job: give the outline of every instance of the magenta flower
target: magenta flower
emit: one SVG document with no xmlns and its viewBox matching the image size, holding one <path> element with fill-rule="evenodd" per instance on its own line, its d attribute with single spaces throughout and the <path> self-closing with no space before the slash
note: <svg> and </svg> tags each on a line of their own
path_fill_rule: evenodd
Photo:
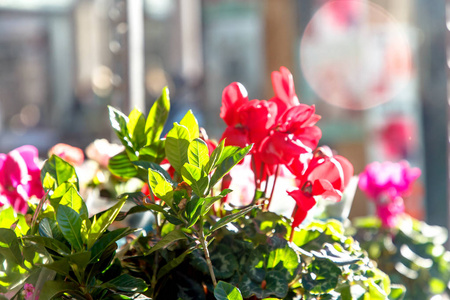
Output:
<svg viewBox="0 0 450 300">
<path fill-rule="evenodd" d="M 25 283 L 24 288 L 23 292 L 22 290 L 22 295 L 24 296 L 25 300 L 31 300 L 33 299 L 33 295 L 35 290 L 34 286 L 31 284 Z"/>
<path fill-rule="evenodd" d="M 403 196 L 408 193 L 412 183 L 420 176 L 421 172 L 419 168 L 410 168 L 408 161 L 402 161 L 398 163 L 388 162 L 378 163 L 380 162 L 374 162 L 366 166 L 365 170 L 359 175 L 359 188 L 366 193 L 368 197 L 374 200 L 378 200 L 381 196 L 386 196 L 393 199 L 399 196 Z"/>
<path fill-rule="evenodd" d="M 420 176 L 421 172 L 419 168 L 411 168 L 407 161 L 402 161 L 398 163 L 388 162 L 379 163 L 375 162 L 367 165 L 365 169 L 359 176 L 359 187 L 370 199 L 374 201 L 377 207 L 377 215 L 381 220 L 384 227 L 394 227 L 400 215 L 404 213 L 404 205 L 402 197 L 408 194 L 413 182 Z"/>
<path fill-rule="evenodd" d="M 33 196 L 40 198 L 45 194 L 40 180 L 40 170 L 37 164 L 38 155 L 38 151 L 34 146 L 26 145 L 15 149 L 7 154 L 0 153 L 0 206 L 8 205 L 13 207 L 15 211 L 25 214 L 28 208 L 27 200 Z"/>
</svg>

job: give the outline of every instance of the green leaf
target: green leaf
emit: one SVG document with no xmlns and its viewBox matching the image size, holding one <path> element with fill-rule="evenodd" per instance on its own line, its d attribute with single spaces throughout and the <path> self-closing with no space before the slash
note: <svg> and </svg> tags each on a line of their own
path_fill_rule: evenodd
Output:
<svg viewBox="0 0 450 300">
<path fill-rule="evenodd" d="M 183 180 L 191 186 L 193 190 L 199 197 L 203 197 L 205 195 L 209 180 L 208 176 L 203 172 L 200 168 L 190 164 L 186 163 L 181 169 L 181 173 Z"/>
<path fill-rule="evenodd" d="M 188 159 L 190 164 L 200 168 L 203 169 L 203 168 L 207 163 L 209 159 L 209 154 L 207 145 L 202 139 L 198 138 L 195 138 L 190 144 L 188 148 Z"/>
<path fill-rule="evenodd" d="M 46 160 L 41 170 L 41 179 L 44 183 L 44 188 L 54 190 L 58 186 L 66 182 L 74 183 L 79 191 L 79 181 L 76 173 L 74 167 L 64 160 L 56 155 L 52 155 L 49 159 Z"/>
<path fill-rule="evenodd" d="M 195 224 L 198 219 L 200 215 L 201 210 L 201 206 L 203 205 L 205 199 L 204 198 L 192 197 L 192 199 L 187 203 L 186 208 L 186 213 L 188 221 L 189 221 L 186 227 L 188 228 Z"/>
<path fill-rule="evenodd" d="M 174 122 L 174 127 L 169 131 L 166 137 L 165 150 L 166 156 L 170 163 L 176 171 L 180 174 L 183 165 L 188 162 L 188 158 L 187 153 L 190 143 L 191 138 L 189 132 L 188 128 L 184 126 Z"/>
<path fill-rule="evenodd" d="M 193 139 L 199 138 L 199 126 L 197 120 L 191 110 L 189 110 L 180 122 L 180 126 L 181 125 L 185 126 L 188 130 L 189 131 L 190 141 L 195 140 Z"/>
<path fill-rule="evenodd" d="M 169 173 L 165 170 L 158 164 L 152 162 L 144 161 L 134 161 L 133 164 L 142 168 L 146 170 L 150 169 L 159 173 L 165 178 L 165 180 L 169 182 L 173 185 L 174 183 Z"/>
<path fill-rule="evenodd" d="M 238 259 L 233 253 L 229 247 L 225 245 L 220 244 L 215 248 L 210 251 L 210 258 L 213 266 L 213 270 L 215 275 L 218 279 L 223 279 L 230 278 L 235 272 L 239 267 Z M 199 249 L 192 254 L 190 263 L 196 268 L 205 274 L 209 273 L 208 265 L 205 258 L 203 254 Z"/>
<path fill-rule="evenodd" d="M 13 229 L 17 236 L 22 236 L 26 234 L 29 228 L 29 226 L 27 223 L 24 215 L 16 213 L 13 208 L 14 207 L 9 207 L 0 211 L 0 228 L 6 228 L 11 229 L 12 225 L 16 222 L 15 228 Z"/>
<path fill-rule="evenodd" d="M 63 205 L 71 208 L 79 214 L 80 214 L 83 219 L 88 219 L 88 213 L 87 208 L 85 203 L 75 188 L 72 185 L 66 192 L 59 203 L 59 206 Z"/>
<path fill-rule="evenodd" d="M 47 237 L 41 236 L 26 236 L 22 239 L 44 246 L 46 248 L 50 249 L 62 255 L 67 255 L 70 253 L 70 249 L 62 242 L 54 238 Z"/>
<path fill-rule="evenodd" d="M 157 276 L 157 278 L 158 280 L 182 263 L 187 255 L 191 253 L 195 248 L 196 247 L 191 247 L 185 251 L 180 255 L 174 259 L 172 259 L 158 271 Z"/>
<path fill-rule="evenodd" d="M 137 168 L 130 160 L 128 156 L 126 151 L 123 151 L 110 158 L 108 165 L 108 168 L 113 175 L 126 179 L 129 179 L 137 176 Z"/>
<path fill-rule="evenodd" d="M 219 144 L 213 151 L 204 169 L 207 174 L 208 174 L 218 165 L 220 160 L 222 156 L 223 151 L 225 146 L 224 145 L 225 140 L 222 140 Z"/>
<path fill-rule="evenodd" d="M 384 290 L 371 278 L 367 281 L 369 288 L 369 290 L 370 300 L 383 300 L 387 299 L 387 296 Z"/>
<path fill-rule="evenodd" d="M 140 149 L 139 150 L 139 160 L 150 161 L 156 163 L 160 163 L 165 157 L 165 140 L 159 140 L 155 141 L 150 145 L 145 146 Z"/>
<path fill-rule="evenodd" d="M 131 140 L 133 144 L 133 148 L 137 150 L 146 145 L 147 141 L 145 131 L 145 125 L 146 121 L 142 113 L 135 107 L 130 113 L 128 117 L 127 130 L 130 136 Z"/>
<path fill-rule="evenodd" d="M 40 292 L 39 297 L 41 299 L 52 299 L 65 293 L 77 293 L 78 295 L 82 295 L 82 294 L 77 284 L 72 282 L 68 282 L 61 280 L 49 280 L 51 281 L 46 281 Z"/>
<path fill-rule="evenodd" d="M 257 206 L 251 206 L 244 209 L 243 209 L 236 213 L 228 215 L 222 218 L 211 227 L 210 232 L 211 233 L 215 231 L 229 223 L 243 216 L 249 212 L 254 208 Z"/>
<path fill-rule="evenodd" d="M 56 214 L 56 218 L 60 229 L 62 233 L 69 243 L 77 250 L 81 250 L 83 246 L 81 235 L 81 228 L 82 220 L 79 214 L 71 208 L 63 205 L 60 205 Z"/>
<path fill-rule="evenodd" d="M 223 281 L 219 281 L 216 286 L 214 290 L 214 295 L 217 300 L 243 300 L 240 290 L 236 287 L 230 284 Z"/>
<path fill-rule="evenodd" d="M 118 240 L 136 231 L 135 229 L 131 229 L 127 227 L 123 228 L 120 228 L 105 234 L 99 239 L 95 242 L 91 249 L 91 256 L 90 263 L 95 263 L 97 260 L 110 245 L 117 242 L 117 240 Z"/>
<path fill-rule="evenodd" d="M 406 289 L 403 285 L 399 285 L 397 284 L 395 285 L 391 285 L 391 291 L 388 297 L 389 299 L 390 300 L 401 300 L 403 299 L 405 295 Z"/>
<path fill-rule="evenodd" d="M 328 260 L 315 260 L 310 264 L 308 266 L 308 273 L 303 276 L 302 283 L 305 289 L 309 291 L 313 294 L 321 294 L 329 292 L 335 288 L 338 282 L 339 277 L 341 274 L 341 269 L 332 262 Z"/>
<path fill-rule="evenodd" d="M 64 237 L 56 221 L 56 220 L 51 219 L 47 218 L 43 218 L 39 223 L 39 228 L 38 226 L 39 233 L 42 237 L 46 237 L 60 241 L 64 241 Z"/>
<path fill-rule="evenodd" d="M 127 125 L 129 121 L 128 117 L 118 110 L 110 106 L 108 106 L 110 122 L 113 129 L 121 142 L 129 152 L 135 153 L 135 149 L 130 136 Z"/>
<path fill-rule="evenodd" d="M 218 196 L 210 197 L 205 198 L 205 201 L 203 205 L 202 206 L 202 212 L 201 210 L 202 215 L 205 215 L 210 209 L 215 202 L 221 199 L 233 190 L 228 189 L 224 189 Z"/>
<path fill-rule="evenodd" d="M 144 280 L 132 276 L 128 274 L 121 274 L 121 275 L 101 285 L 104 287 L 118 291 L 128 292 L 139 293 L 145 292 L 147 289 L 147 285 Z"/>
<path fill-rule="evenodd" d="M 181 240 L 187 239 L 186 235 L 184 234 L 182 230 L 178 229 L 177 229 L 170 232 L 161 239 L 158 243 L 154 245 L 146 255 L 148 255 L 173 243 L 176 241 Z"/>
<path fill-rule="evenodd" d="M 299 258 L 297 254 L 293 249 L 287 245 L 283 248 L 278 248 L 271 251 L 268 256 L 267 261 L 266 268 L 275 268 L 281 264 L 284 268 L 288 270 L 292 278 L 295 274 L 300 262 Z"/>
<path fill-rule="evenodd" d="M 97 219 L 93 221 L 91 226 L 88 232 L 87 249 L 91 249 L 94 244 L 97 240 L 103 233 L 113 222 L 118 214 L 125 203 L 125 200 L 121 200 L 105 212 Z"/>
<path fill-rule="evenodd" d="M 238 163 L 248 154 L 252 147 L 252 145 L 247 146 L 247 147 L 240 149 L 235 152 L 226 155 L 230 155 L 228 156 L 224 156 L 226 157 L 218 166 L 211 179 L 210 187 L 212 188 L 222 177 L 226 174 Z M 228 146 L 224 148 L 226 149 L 232 146 Z"/>
<path fill-rule="evenodd" d="M 21 249 L 16 235 L 13 230 L 10 229 L 0 228 L 0 255 L 4 256 L 8 262 L 11 262 L 17 265 L 21 265 L 23 259 L 21 253 Z"/>
<path fill-rule="evenodd" d="M 146 121 L 145 128 L 145 133 L 147 137 L 147 144 L 151 144 L 159 139 L 170 110 L 170 106 L 169 91 L 166 86 L 162 91 L 162 95 L 157 99 L 150 109 L 149 114 Z"/>
<path fill-rule="evenodd" d="M 155 171 L 151 169 L 148 170 L 149 184 L 151 189 L 154 194 L 159 198 L 164 200 L 165 201 L 170 205 L 171 205 L 172 201 L 173 188 L 171 182 L 168 182 L 162 174 L 157 171 Z"/>
</svg>

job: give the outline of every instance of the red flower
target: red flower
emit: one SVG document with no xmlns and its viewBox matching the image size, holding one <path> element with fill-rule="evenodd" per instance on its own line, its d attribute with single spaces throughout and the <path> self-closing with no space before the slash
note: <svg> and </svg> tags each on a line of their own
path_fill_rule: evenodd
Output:
<svg viewBox="0 0 450 300">
<path fill-rule="evenodd" d="M 272 81 L 273 89 L 275 93 L 275 97 L 270 100 L 273 101 L 277 104 L 278 110 L 279 115 L 283 114 L 286 110 L 292 107 L 300 104 L 300 103 L 296 94 L 295 89 L 293 77 L 289 70 L 286 67 L 282 66 L 279 72 L 277 71 L 272 72 Z"/>
<path fill-rule="evenodd" d="M 234 126 L 240 123 L 240 118 L 238 110 L 242 105 L 248 102 L 248 94 L 245 88 L 242 84 L 237 82 L 233 82 L 225 88 L 222 94 L 222 105 L 221 109 L 220 116 L 228 126 Z"/>
<path fill-rule="evenodd" d="M 280 117 L 274 128 L 267 137 L 263 140 L 259 150 L 262 156 L 263 161 L 268 164 L 289 164 L 300 155 L 306 153 L 310 153 L 316 147 L 321 136 L 321 131 L 318 127 L 313 125 L 320 119 L 320 116 L 316 115 L 314 106 L 300 104 L 289 109 Z"/>
<path fill-rule="evenodd" d="M 344 189 L 353 175 L 353 165 L 345 158 L 338 155 L 333 156 L 329 147 L 321 147 L 316 150 L 306 169 L 302 168 L 303 163 L 296 163 L 289 165 L 290 169 L 297 178 L 300 188 L 287 193 L 296 200 L 297 206 L 294 215 L 293 227 L 298 226 L 305 218 L 308 212 L 316 203 L 314 197 L 319 196 L 325 199 L 337 202 L 341 200 L 342 193 Z"/>
</svg>

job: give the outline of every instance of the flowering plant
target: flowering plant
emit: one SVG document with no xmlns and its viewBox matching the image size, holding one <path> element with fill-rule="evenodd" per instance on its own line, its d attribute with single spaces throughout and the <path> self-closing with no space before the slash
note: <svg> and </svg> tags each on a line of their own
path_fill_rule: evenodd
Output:
<svg viewBox="0 0 450 300">
<path fill-rule="evenodd" d="M 390 274 L 392 281 L 406 286 L 405 299 L 431 299 L 434 295 L 449 294 L 448 285 L 450 281 L 450 268 L 448 264 L 450 253 L 443 247 L 447 239 L 447 230 L 441 227 L 429 225 L 413 218 L 405 213 L 404 197 L 408 195 L 414 182 L 421 174 L 420 169 L 411 167 L 405 160 L 398 163 L 390 162 L 375 162 L 368 165 L 359 177 L 359 187 L 376 206 L 376 217 L 366 217 L 355 220 L 353 227 L 354 236 L 368 252 L 369 256 L 376 261 L 380 269 Z"/>
<path fill-rule="evenodd" d="M 190 110 L 179 122 L 175 122 L 165 137 L 160 137 L 170 109 L 168 90 L 164 89 L 160 98 L 155 101 L 147 117 L 135 108 L 128 116 L 113 107 L 109 107 L 111 125 L 124 148 L 108 160 L 108 168 L 112 175 L 122 181 L 141 180 L 141 186 L 120 195 L 109 209 L 92 215 L 80 194 L 80 180 L 73 166 L 57 155 L 50 156 L 40 169 L 40 177 L 45 193 L 37 204 L 30 207 L 31 220 L 25 229 L 19 231 L 15 215 L 5 209 L 0 214 L 0 258 L 8 262 L 0 265 L 1 270 L 9 280 L 0 282 L 0 292 L 9 291 L 10 298 L 37 297 L 37 290 L 42 299 L 191 299 L 334 299 L 401 299 L 403 288 L 391 285 L 389 277 L 377 268 L 354 239 L 345 235 L 342 224 L 334 220 L 302 224 L 309 209 L 320 199 L 338 200 L 354 170 L 348 161 L 325 147 L 316 148 L 321 134 L 315 124 L 318 120 L 314 107 L 300 104 L 293 88 L 293 77 L 286 68 L 272 74 L 275 97 L 269 100 L 248 100 L 242 84 L 234 83 L 225 89 L 221 114 L 228 126 L 220 143 L 215 143 L 209 140 Z M 247 156 L 251 159 L 255 189 L 249 204 L 241 206 L 227 205 L 225 198 L 230 193 L 228 173 Z M 274 188 L 282 168 L 297 184 L 286 194 L 295 199 L 295 207 L 292 220 L 269 210 L 278 199 Z M 151 231 L 131 229 L 120 223 L 131 215 L 149 211 L 154 215 Z M 148 188 L 145 194 L 140 190 L 146 184 Z M 271 188 L 268 183 L 273 176 Z"/>
</svg>

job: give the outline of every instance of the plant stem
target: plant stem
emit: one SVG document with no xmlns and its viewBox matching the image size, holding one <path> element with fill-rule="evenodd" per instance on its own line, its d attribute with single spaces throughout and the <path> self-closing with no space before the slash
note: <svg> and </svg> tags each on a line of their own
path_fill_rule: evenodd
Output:
<svg viewBox="0 0 450 300">
<path fill-rule="evenodd" d="M 280 165 L 278 163 L 275 173 L 275 175 L 273 184 L 270 197 L 269 197 L 267 205 L 265 205 L 265 211 L 268 211 L 270 205 L 273 197 L 277 180 L 277 179 L 279 175 L 279 167 Z M 268 181 L 267 179 L 266 185 L 268 185 Z"/>
<path fill-rule="evenodd" d="M 203 223 L 204 223 L 203 216 L 201 216 L 200 219 L 199 237 L 203 248 L 205 257 L 208 267 L 213 284 L 214 287 L 216 287 L 217 283 L 214 272 L 213 268 L 208 249 L 208 245 L 205 238 L 204 234 Z"/>
</svg>

